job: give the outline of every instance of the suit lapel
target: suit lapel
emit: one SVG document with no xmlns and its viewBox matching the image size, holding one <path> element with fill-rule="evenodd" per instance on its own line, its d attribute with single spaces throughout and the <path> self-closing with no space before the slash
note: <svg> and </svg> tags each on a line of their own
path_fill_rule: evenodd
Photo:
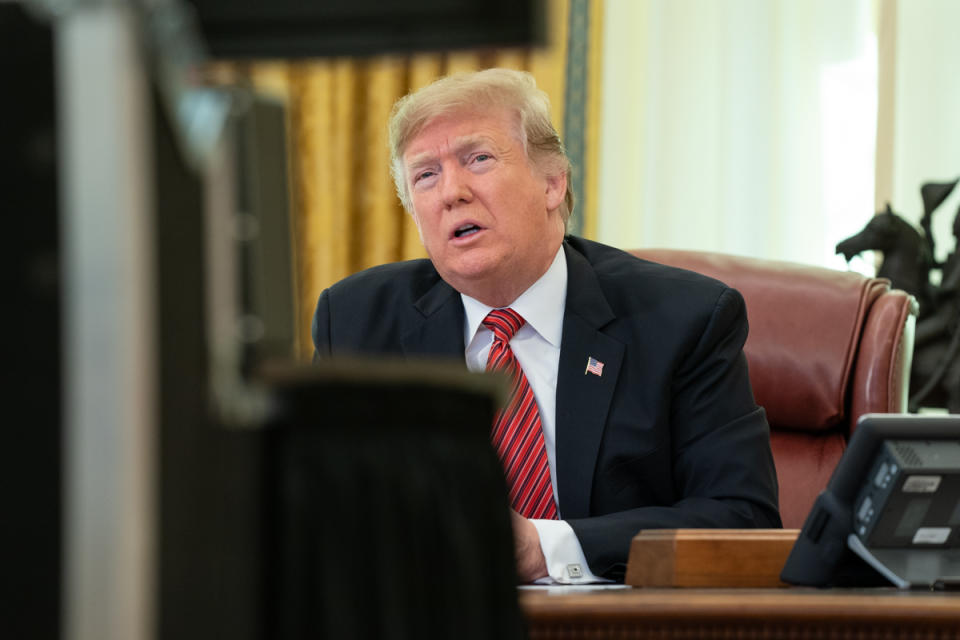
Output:
<svg viewBox="0 0 960 640">
<path fill-rule="evenodd" d="M 624 354 L 624 344 L 601 332 L 602 328 L 616 318 L 602 292 L 595 271 L 583 256 L 565 244 L 568 272 L 567 296 L 557 384 L 556 424 L 559 507 L 563 518 L 576 518 L 588 516 L 594 471 L 606 421 Z M 590 356 L 603 364 L 602 374 L 598 376 L 585 370 Z"/>
<path fill-rule="evenodd" d="M 401 348 L 407 357 L 452 357 L 463 361 L 465 347 L 463 339 L 464 313 L 462 302 L 458 293 L 446 283 L 438 278 L 438 282 L 414 303 L 414 317 L 410 328 L 401 338 Z"/>
</svg>

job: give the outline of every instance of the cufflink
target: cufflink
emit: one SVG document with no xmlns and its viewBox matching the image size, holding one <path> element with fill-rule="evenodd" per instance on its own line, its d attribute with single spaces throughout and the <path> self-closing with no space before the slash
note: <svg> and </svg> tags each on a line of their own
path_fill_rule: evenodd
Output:
<svg viewBox="0 0 960 640">
<path fill-rule="evenodd" d="M 582 569 L 580 564 L 570 564 L 566 566 L 567 573 L 569 578 L 579 578 L 583 577 Z"/>
</svg>

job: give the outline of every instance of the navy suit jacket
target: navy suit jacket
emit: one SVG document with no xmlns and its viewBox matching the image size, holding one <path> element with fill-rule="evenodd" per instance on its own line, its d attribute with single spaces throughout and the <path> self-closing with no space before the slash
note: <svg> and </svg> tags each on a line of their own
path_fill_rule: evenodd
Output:
<svg viewBox="0 0 960 640">
<path fill-rule="evenodd" d="M 622 580 L 631 538 L 644 528 L 719 528 L 778 527 L 777 484 L 764 410 L 755 404 L 742 348 L 749 330 L 742 295 L 718 281 L 691 272 L 645 261 L 604 245 L 569 236 L 563 242 L 568 271 L 568 286 L 556 394 L 556 469 L 560 516 L 571 525 L 595 574 Z M 314 318 L 313 335 L 317 358 L 341 355 L 392 355 L 408 358 L 437 357 L 464 360 L 464 309 L 459 294 L 441 279 L 428 259 L 377 266 L 344 279 L 321 293 Z M 589 356 L 603 363 L 602 376 L 584 374 Z"/>
</svg>

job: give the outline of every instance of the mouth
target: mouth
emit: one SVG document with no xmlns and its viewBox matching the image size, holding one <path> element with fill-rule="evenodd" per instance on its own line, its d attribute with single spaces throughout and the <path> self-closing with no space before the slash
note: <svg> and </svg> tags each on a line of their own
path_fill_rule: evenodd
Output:
<svg viewBox="0 0 960 640">
<path fill-rule="evenodd" d="M 461 226 L 454 230 L 453 234 L 454 238 L 458 239 L 467 237 L 479 232 L 481 229 L 480 227 L 472 223 L 468 223 Z"/>
</svg>

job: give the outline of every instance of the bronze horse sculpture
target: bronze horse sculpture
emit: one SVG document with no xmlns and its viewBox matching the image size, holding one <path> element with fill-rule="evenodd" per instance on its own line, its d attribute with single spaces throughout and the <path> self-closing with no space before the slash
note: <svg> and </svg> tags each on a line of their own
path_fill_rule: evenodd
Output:
<svg viewBox="0 0 960 640">
<path fill-rule="evenodd" d="M 927 183 L 920 189 L 925 211 L 921 220 L 922 234 L 887 205 L 886 210 L 874 216 L 863 230 L 838 244 L 836 250 L 848 261 L 862 251 L 873 250 L 883 252 L 883 261 L 876 274 L 891 280 L 892 286 L 905 290 L 918 300 L 920 311 L 915 336 L 909 407 L 914 413 L 921 406 L 946 407 L 950 413 L 960 413 L 960 209 L 954 219 L 953 232 L 958 241 L 957 247 L 943 263 L 936 263 L 931 228 L 932 213 L 944 202 L 960 180 L 947 183 Z M 930 275 L 932 270 L 941 270 L 940 285 L 931 284 Z"/>
<path fill-rule="evenodd" d="M 860 232 L 840 242 L 836 247 L 836 252 L 843 254 L 848 262 L 855 256 L 866 250 L 882 251 L 883 261 L 877 272 L 877 276 L 890 279 L 894 287 L 902 289 L 913 295 L 918 301 L 922 314 L 929 305 L 930 292 L 929 273 L 933 265 L 933 258 L 923 237 L 911 224 L 895 213 L 888 204 L 885 211 L 877 213 Z"/>
</svg>

